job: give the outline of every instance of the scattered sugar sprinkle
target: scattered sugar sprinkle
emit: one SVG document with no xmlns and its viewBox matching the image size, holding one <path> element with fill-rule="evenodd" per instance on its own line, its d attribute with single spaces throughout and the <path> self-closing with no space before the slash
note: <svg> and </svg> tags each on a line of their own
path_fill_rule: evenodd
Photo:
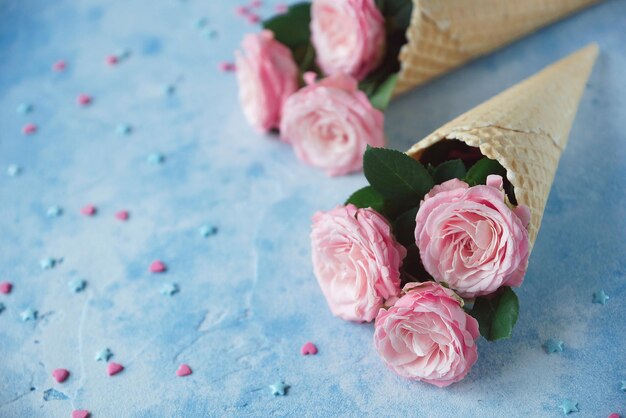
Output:
<svg viewBox="0 0 626 418">
<path fill-rule="evenodd" d="M 207 26 L 208 22 L 208 20 L 206 17 L 203 17 L 196 19 L 193 24 L 193 26 L 197 29 L 202 29 Z"/>
<path fill-rule="evenodd" d="M 146 159 L 149 164 L 156 165 L 161 164 L 165 161 L 165 157 L 163 154 L 159 153 L 152 153 L 147 156 L 147 159 Z"/>
<path fill-rule="evenodd" d="M 133 129 L 131 125 L 126 123 L 125 123 L 118 125 L 116 128 L 116 133 L 119 135 L 128 135 L 132 133 Z"/>
<path fill-rule="evenodd" d="M 86 280 L 82 279 L 75 279 L 68 282 L 68 286 L 70 290 L 74 293 L 79 293 L 83 291 L 86 288 L 87 284 Z"/>
<path fill-rule="evenodd" d="M 49 218 L 55 218 L 60 216 L 63 214 L 63 210 L 60 206 L 56 205 L 52 205 L 54 206 L 50 206 L 47 210 L 46 215 Z"/>
<path fill-rule="evenodd" d="M 50 257 L 48 257 L 41 260 L 40 260 L 39 264 L 41 269 L 44 270 L 48 270 L 54 268 L 58 262 L 60 262 L 61 261 Z"/>
<path fill-rule="evenodd" d="M 207 224 L 203 224 L 199 229 L 199 232 L 201 236 L 206 238 L 217 234 L 219 229 L 215 226 Z"/>
<path fill-rule="evenodd" d="M 172 296 L 177 293 L 179 292 L 179 288 L 177 284 L 173 283 L 168 283 L 170 284 L 164 284 L 161 289 L 160 293 L 167 296 Z"/>
<path fill-rule="evenodd" d="M 17 109 L 16 109 L 19 114 L 28 114 L 32 112 L 34 108 L 33 105 L 25 103 L 23 103 L 18 105 Z"/>
<path fill-rule="evenodd" d="M 20 316 L 23 322 L 32 321 L 33 321 L 37 320 L 38 316 L 38 311 L 34 309 L 30 308 L 28 308 L 22 312 L 21 311 Z"/>
<path fill-rule="evenodd" d="M 0 314 L 6 309 L 5 305 L 1 302 L 0 303 Z"/>
<path fill-rule="evenodd" d="M 176 86 L 173 84 L 168 84 L 163 87 L 163 92 L 164 94 L 169 96 L 173 95 L 176 91 Z"/>
<path fill-rule="evenodd" d="M 12 164 L 8 166 L 7 171 L 8 176 L 13 177 L 15 177 L 21 174 L 22 170 L 23 169 L 19 166 L 14 164 Z"/>
</svg>

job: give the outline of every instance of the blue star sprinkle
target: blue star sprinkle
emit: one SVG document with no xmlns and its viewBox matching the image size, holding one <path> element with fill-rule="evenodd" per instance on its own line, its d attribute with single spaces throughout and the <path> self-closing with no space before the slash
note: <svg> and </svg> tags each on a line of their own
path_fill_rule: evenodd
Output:
<svg viewBox="0 0 626 418">
<path fill-rule="evenodd" d="M 131 131 L 133 130 L 131 125 L 127 124 L 119 124 L 116 129 L 116 133 L 119 135 L 128 135 L 133 132 Z"/>
<path fill-rule="evenodd" d="M 567 415 L 572 412 L 579 412 L 578 405 L 577 407 L 578 403 L 574 402 L 569 399 L 564 399 L 559 405 L 559 406 L 563 411 L 564 415 Z"/>
<path fill-rule="evenodd" d="M 70 290 L 74 293 L 78 293 L 84 290 L 87 284 L 86 280 L 80 279 L 75 279 L 68 282 L 68 286 Z"/>
<path fill-rule="evenodd" d="M 54 268 L 57 262 L 54 258 L 51 258 L 50 257 L 40 260 L 40 266 L 42 270 L 46 270 Z"/>
<path fill-rule="evenodd" d="M 152 153 L 147 156 L 147 162 L 155 165 L 163 163 L 165 161 L 165 157 L 163 154 L 157 153 Z"/>
<path fill-rule="evenodd" d="M 196 29 L 200 29 L 204 28 L 207 24 L 208 23 L 208 19 L 204 17 L 203 17 L 194 21 L 194 26 Z"/>
<path fill-rule="evenodd" d="M 54 205 L 50 206 L 47 210 L 46 215 L 49 218 L 55 218 L 61 216 L 63 212 L 63 210 L 60 206 Z"/>
<path fill-rule="evenodd" d="M 206 238 L 207 237 L 211 236 L 216 235 L 218 231 L 217 227 L 211 225 L 205 224 L 200 227 L 199 230 L 200 235 Z"/>
<path fill-rule="evenodd" d="M 620 382 L 621 384 L 620 390 L 624 392 L 626 392 L 626 380 L 623 380 Z"/>
<path fill-rule="evenodd" d="M 550 338 L 544 342 L 543 346 L 547 353 L 551 353 L 562 352 L 564 348 L 564 344 L 563 341 L 558 340 L 551 338 Z"/>
<path fill-rule="evenodd" d="M 129 58 L 131 56 L 131 52 L 129 49 L 125 48 L 126 49 L 119 50 L 116 54 L 116 55 L 120 60 L 124 60 Z"/>
<path fill-rule="evenodd" d="M 168 95 L 172 95 L 174 94 L 176 90 L 176 86 L 173 84 L 169 84 L 165 86 L 164 85 L 163 90 L 164 94 Z"/>
<path fill-rule="evenodd" d="M 16 109 L 18 113 L 23 114 L 27 114 L 32 112 L 33 108 L 34 107 L 30 104 L 23 103 L 23 104 L 18 105 L 17 109 Z"/>
<path fill-rule="evenodd" d="M 95 358 L 96 361 L 101 361 L 108 362 L 109 359 L 113 357 L 113 352 L 108 348 L 104 348 L 102 349 L 96 353 Z"/>
<path fill-rule="evenodd" d="M 609 297 L 605 292 L 604 290 L 599 290 L 601 291 L 595 292 L 593 294 L 593 303 L 604 305 L 609 298 Z"/>
<path fill-rule="evenodd" d="M 203 35 L 207 38 L 209 39 L 213 39 L 217 37 L 218 33 L 215 29 L 208 29 L 208 28 L 203 31 Z"/>
<path fill-rule="evenodd" d="M 38 311 L 31 308 L 27 308 L 29 309 L 24 310 L 20 315 L 23 322 L 26 322 L 31 320 L 34 321 L 38 318 Z"/>
<path fill-rule="evenodd" d="M 177 284 L 172 283 L 170 284 L 164 284 L 160 291 L 160 293 L 164 295 L 171 296 L 179 292 L 179 288 Z"/>
<path fill-rule="evenodd" d="M 1 302 L 0 303 L 0 313 L 1 313 L 6 309 L 5 305 Z"/>
<path fill-rule="evenodd" d="M 22 168 L 19 166 L 14 164 L 10 164 L 7 169 L 7 174 L 11 177 L 15 177 L 22 173 Z"/>
<path fill-rule="evenodd" d="M 289 387 L 290 386 L 285 384 L 281 381 L 271 385 L 269 387 L 272 393 L 272 395 L 277 396 L 285 396 Z"/>
<path fill-rule="evenodd" d="M 44 401 L 59 400 L 65 400 L 69 399 L 68 396 L 63 393 L 52 388 L 51 388 L 44 391 L 43 396 Z"/>
</svg>

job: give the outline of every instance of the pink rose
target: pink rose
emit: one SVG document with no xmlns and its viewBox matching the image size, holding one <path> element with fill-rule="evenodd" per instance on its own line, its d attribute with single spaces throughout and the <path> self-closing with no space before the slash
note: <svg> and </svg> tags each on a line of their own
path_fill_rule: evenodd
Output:
<svg viewBox="0 0 626 418">
<path fill-rule="evenodd" d="M 308 85 L 288 98 L 283 108 L 283 117 L 280 128 L 281 136 L 293 145 L 296 155 L 304 162 L 324 170 L 330 175 L 341 175 L 360 170 L 363 162 L 363 154 L 368 144 L 374 147 L 382 147 L 385 142 L 383 127 L 384 119 L 383 113 L 372 107 L 366 95 L 357 89 L 357 81 L 348 75 L 338 74 L 315 82 L 313 73 L 307 73 L 304 78 Z"/>
<path fill-rule="evenodd" d="M 242 51 L 236 51 L 236 71 L 239 87 L 239 98 L 245 116 L 254 127 L 262 132 L 278 127 L 280 123 L 282 106 L 285 101 L 298 87 L 298 69 L 288 48 L 275 40 L 272 32 L 264 29 L 261 33 L 245 35 L 242 44 Z"/>
<path fill-rule="evenodd" d="M 459 381 L 465 377 L 477 359 L 477 349 L 475 342 L 479 335 L 478 322 L 463 310 L 460 299 L 451 291 L 434 282 L 408 283 L 402 291 L 406 293 L 388 310 L 381 309 L 376 318 L 375 325 L 374 344 L 385 364 L 398 375 L 411 380 L 419 380 L 440 387 L 444 387 Z"/>
<path fill-rule="evenodd" d="M 469 298 L 493 293 L 501 286 L 520 286 L 526 271 L 529 253 L 529 241 L 526 227 L 529 217 L 528 208 L 521 205 L 513 210 L 506 205 L 501 176 L 493 175 L 487 177 L 487 185 L 471 186 L 455 178 L 437 186 L 426 195 L 417 213 L 415 235 L 417 244 L 424 267 L 437 281 L 445 283 L 460 295 Z"/>
<path fill-rule="evenodd" d="M 314 215 L 311 236 L 313 265 L 318 282 L 331 310 L 334 315 L 346 320 L 368 322 L 374 319 L 386 300 L 398 296 L 400 292 L 400 274 L 399 269 L 406 254 L 405 248 L 394 240 L 389 223 L 382 216 L 372 209 L 359 209 L 350 204 L 346 206 L 340 206 L 328 212 L 319 212 Z"/>
<path fill-rule="evenodd" d="M 311 23 L 312 41 L 317 54 L 317 61 L 325 74 L 348 73 L 361 80 L 379 64 L 384 55 L 385 45 L 385 23 L 384 18 L 376 6 L 374 0 L 313 0 L 311 14 Z"/>
</svg>

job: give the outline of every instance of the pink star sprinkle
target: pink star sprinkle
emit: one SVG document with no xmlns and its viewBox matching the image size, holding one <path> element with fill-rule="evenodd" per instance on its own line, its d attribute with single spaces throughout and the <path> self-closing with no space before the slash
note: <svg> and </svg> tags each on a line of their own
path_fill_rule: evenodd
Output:
<svg viewBox="0 0 626 418">
<path fill-rule="evenodd" d="M 125 210 L 122 210 L 115 213 L 115 217 L 119 220 L 121 221 L 125 221 L 128 220 L 129 216 L 129 212 Z"/>
<path fill-rule="evenodd" d="M 167 267 L 163 262 L 159 260 L 155 260 L 150 264 L 149 271 L 152 273 L 161 273 L 166 271 Z"/>
<path fill-rule="evenodd" d="M 72 418 L 86 418 L 90 417 L 90 411 L 86 410 L 74 410 L 72 413 Z"/>
<path fill-rule="evenodd" d="M 86 216 L 92 216 L 96 214 L 97 210 L 97 209 L 94 205 L 90 204 L 87 205 L 80 209 L 81 214 L 85 215 Z"/>
<path fill-rule="evenodd" d="M 52 68 L 54 71 L 61 72 L 65 70 L 67 66 L 66 62 L 63 60 L 59 60 L 53 64 Z"/>
<path fill-rule="evenodd" d="M 259 23 L 261 19 L 260 18 L 258 15 L 250 13 L 246 17 L 247 21 L 251 24 L 255 24 Z"/>
<path fill-rule="evenodd" d="M 32 123 L 27 123 L 29 124 L 24 125 L 22 129 L 22 133 L 25 135 L 31 135 L 35 133 L 38 129 L 37 125 L 36 125 Z"/>
<path fill-rule="evenodd" d="M 190 367 L 186 364 L 181 364 L 176 372 L 176 375 L 180 377 L 188 376 L 188 375 L 192 374 L 192 371 Z"/>
<path fill-rule="evenodd" d="M 288 11 L 288 7 L 286 4 L 282 4 L 282 3 L 280 4 L 276 4 L 275 7 L 275 12 L 278 14 L 283 14 L 287 12 Z"/>
<path fill-rule="evenodd" d="M 13 285 L 9 282 L 7 281 L 3 281 L 5 282 L 0 282 L 0 293 L 4 294 L 8 294 L 11 293 Z"/>
<path fill-rule="evenodd" d="M 90 105 L 92 101 L 92 97 L 86 94 L 80 94 L 77 98 L 77 103 L 82 106 L 86 106 Z"/>
<path fill-rule="evenodd" d="M 223 61 L 224 62 L 220 62 L 218 66 L 219 70 L 223 72 L 228 72 L 235 71 L 236 68 L 234 63 Z"/>
<path fill-rule="evenodd" d="M 239 16 L 246 16 L 249 12 L 248 8 L 244 6 L 237 6 L 235 9 L 235 13 Z"/>
<path fill-rule="evenodd" d="M 113 55 L 110 55 L 106 57 L 106 63 L 111 66 L 112 66 L 116 65 L 119 61 L 119 59 L 117 56 Z"/>
<path fill-rule="evenodd" d="M 52 371 L 52 375 L 55 380 L 59 383 L 62 383 L 66 381 L 70 374 L 69 370 L 59 368 Z"/>
<path fill-rule="evenodd" d="M 316 346 L 311 342 L 307 342 L 302 346 L 301 350 L 301 354 L 304 355 L 313 355 L 317 354 L 318 351 Z"/>
<path fill-rule="evenodd" d="M 113 362 L 109 362 L 107 366 L 107 372 L 109 376 L 113 376 L 123 371 L 125 367 L 118 363 Z"/>
</svg>

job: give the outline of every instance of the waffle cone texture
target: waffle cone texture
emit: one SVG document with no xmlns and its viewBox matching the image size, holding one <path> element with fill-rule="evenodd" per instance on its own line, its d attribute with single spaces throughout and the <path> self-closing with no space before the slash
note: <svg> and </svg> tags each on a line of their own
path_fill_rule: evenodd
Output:
<svg viewBox="0 0 626 418">
<path fill-rule="evenodd" d="M 559 61 L 449 122 L 414 145 L 406 153 L 417 160 L 429 146 L 443 140 L 460 140 L 470 146 L 478 147 L 484 156 L 498 161 L 507 171 L 507 177 L 514 187 L 514 192 L 518 203 L 527 205 L 532 213 L 529 228 L 529 237 L 532 246 L 536 238 L 561 154 L 567 142 L 569 134 L 579 103 L 598 53 L 598 45 L 592 44 Z"/>
<path fill-rule="evenodd" d="M 540 28 L 599 1 L 600 0 L 413 0 L 414 4 L 410 25 L 407 31 L 407 42 L 400 51 L 399 58 L 401 65 L 395 94 L 399 94 L 451 70 L 474 58 L 499 48 Z"/>
</svg>

